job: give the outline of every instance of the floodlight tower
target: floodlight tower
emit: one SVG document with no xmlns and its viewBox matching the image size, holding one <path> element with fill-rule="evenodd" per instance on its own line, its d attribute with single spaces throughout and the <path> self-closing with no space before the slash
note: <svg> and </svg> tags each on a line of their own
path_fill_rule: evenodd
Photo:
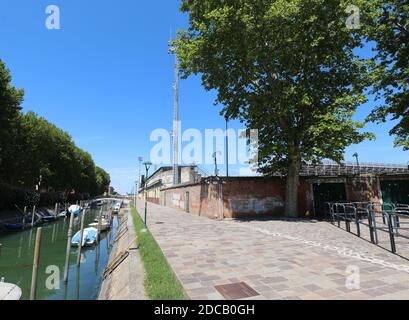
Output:
<svg viewBox="0 0 409 320">
<path fill-rule="evenodd" d="M 179 184 L 179 167 L 178 162 L 179 162 L 178 158 L 179 144 L 179 68 L 177 59 L 175 42 L 171 39 L 168 43 L 169 47 L 168 52 L 170 54 L 175 54 L 175 82 L 173 87 L 174 89 L 174 108 L 173 131 L 173 185 Z"/>
<path fill-rule="evenodd" d="M 139 156 L 138 159 L 139 167 L 138 178 L 137 182 L 138 180 L 138 186 L 137 193 L 138 195 L 141 187 L 142 180 L 141 182 L 141 166 L 143 161 L 143 157 Z"/>
</svg>

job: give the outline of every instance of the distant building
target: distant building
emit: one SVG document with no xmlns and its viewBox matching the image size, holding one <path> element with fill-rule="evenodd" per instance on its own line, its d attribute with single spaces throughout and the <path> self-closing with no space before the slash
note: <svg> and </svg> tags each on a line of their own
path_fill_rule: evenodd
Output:
<svg viewBox="0 0 409 320">
<path fill-rule="evenodd" d="M 168 188 L 173 186 L 173 167 L 169 166 L 165 166 L 158 169 L 151 175 L 148 178 L 146 182 L 146 188 L 148 201 L 156 203 L 159 203 L 160 193 L 162 189 Z M 196 166 L 179 166 L 179 177 L 180 185 L 195 183 L 199 182 L 201 179 L 201 175 L 199 174 Z M 143 177 L 142 181 L 142 185 L 140 191 L 143 194 L 145 191 L 145 178 Z"/>
</svg>

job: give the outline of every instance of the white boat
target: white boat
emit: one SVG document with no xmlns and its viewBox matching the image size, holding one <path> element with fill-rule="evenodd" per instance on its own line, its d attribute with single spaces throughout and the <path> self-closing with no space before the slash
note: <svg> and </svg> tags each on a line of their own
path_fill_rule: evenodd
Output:
<svg viewBox="0 0 409 320">
<path fill-rule="evenodd" d="M 69 207 L 68 210 L 69 213 L 75 215 L 73 216 L 78 216 L 81 212 L 82 208 L 78 205 L 73 205 Z"/>
<path fill-rule="evenodd" d="M 121 206 L 121 205 L 120 203 L 116 203 L 113 207 L 113 213 L 118 214 L 120 210 Z"/>
<path fill-rule="evenodd" d="M 110 228 L 110 224 L 106 219 L 102 218 L 101 220 L 100 231 L 102 232 L 106 231 Z M 98 219 L 95 219 L 93 223 L 89 224 L 89 227 L 92 227 L 97 229 L 98 231 L 98 227 L 99 223 Z"/>
<path fill-rule="evenodd" d="M 22 291 L 17 285 L 3 282 L 0 282 L 0 301 L 3 300 L 20 300 L 22 295 Z"/>
<path fill-rule="evenodd" d="M 91 227 L 89 228 L 85 228 L 83 231 L 83 237 L 81 243 L 82 243 L 81 247 L 87 246 L 91 246 L 95 244 L 97 240 L 97 236 L 98 230 L 95 228 Z M 79 246 L 80 239 L 81 235 L 81 230 L 76 233 L 72 239 L 71 244 L 73 246 Z"/>
<path fill-rule="evenodd" d="M 61 212 L 56 216 L 59 218 L 65 218 L 67 215 L 67 211 L 63 211 Z"/>
</svg>

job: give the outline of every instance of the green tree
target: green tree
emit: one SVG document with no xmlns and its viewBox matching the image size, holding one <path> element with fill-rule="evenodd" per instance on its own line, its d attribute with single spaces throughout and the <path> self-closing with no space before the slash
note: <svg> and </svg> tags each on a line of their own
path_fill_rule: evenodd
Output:
<svg viewBox="0 0 409 320">
<path fill-rule="evenodd" d="M 375 47 L 376 55 L 373 59 L 375 64 L 374 73 L 374 92 L 376 92 L 378 98 L 384 98 L 385 103 L 375 109 L 370 118 L 372 120 L 385 122 L 390 119 L 399 121 L 389 133 L 396 136 L 396 145 L 409 149 L 409 2 L 406 0 L 368 0 L 370 10 L 364 17 L 364 21 L 363 26 L 365 26 L 367 39 L 376 43 Z"/>
<path fill-rule="evenodd" d="M 95 195 L 102 195 L 106 192 L 107 192 L 110 185 L 111 181 L 109 174 L 106 171 L 99 167 L 96 167 L 96 186 Z"/>
<path fill-rule="evenodd" d="M 348 1 L 325 0 L 183 0 L 181 10 L 190 14 L 190 23 L 188 31 L 180 31 L 175 43 L 183 78 L 193 74 L 201 74 L 203 86 L 208 90 L 217 90 L 217 103 L 224 105 L 221 114 L 229 119 L 240 119 L 248 128 L 259 129 L 259 170 L 266 174 L 281 172 L 286 175 L 286 216 L 297 216 L 297 197 L 300 167 L 306 162 L 317 162 L 325 158 L 342 161 L 345 148 L 351 144 L 360 142 L 371 135 L 360 131 L 364 124 L 351 120 L 357 107 L 366 101 L 364 91 L 368 84 L 366 63 L 354 55 L 354 49 L 361 46 L 361 35 L 355 30 L 348 29 L 346 22 Z"/>
<path fill-rule="evenodd" d="M 13 155 L 15 151 L 14 140 L 16 133 L 16 125 L 18 121 L 19 114 L 25 91 L 16 89 L 12 84 L 12 79 L 9 71 L 2 60 L 0 60 L 0 182 L 7 180 L 8 170 L 8 166 L 14 162 Z"/>
</svg>

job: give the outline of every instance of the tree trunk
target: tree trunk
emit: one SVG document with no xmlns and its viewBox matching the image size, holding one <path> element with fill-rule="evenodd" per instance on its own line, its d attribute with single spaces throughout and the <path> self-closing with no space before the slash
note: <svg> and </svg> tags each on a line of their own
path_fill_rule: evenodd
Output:
<svg viewBox="0 0 409 320">
<path fill-rule="evenodd" d="M 286 182 L 285 213 L 285 217 L 298 217 L 298 195 L 299 177 L 301 162 L 298 158 L 292 158 L 289 165 L 288 169 L 288 173 Z"/>
</svg>

